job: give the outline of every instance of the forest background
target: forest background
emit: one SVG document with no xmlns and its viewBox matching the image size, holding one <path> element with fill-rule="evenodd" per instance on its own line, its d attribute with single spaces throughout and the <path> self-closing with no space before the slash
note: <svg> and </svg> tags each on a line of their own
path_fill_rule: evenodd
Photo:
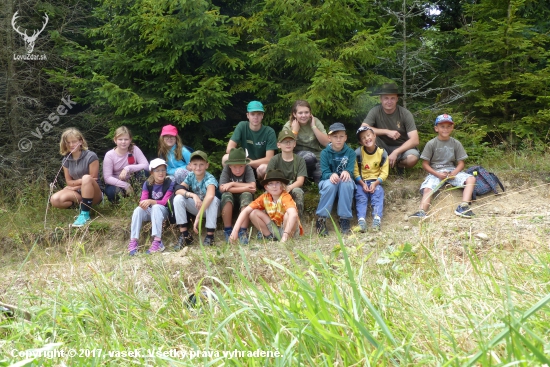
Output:
<svg viewBox="0 0 550 367">
<path fill-rule="evenodd" d="M 291 105 L 297 99 L 308 99 L 315 114 L 326 125 L 340 120 L 352 133 L 378 98 L 371 93 L 384 82 L 395 81 L 404 92 L 402 103 L 414 113 L 423 144 L 433 136 L 432 120 L 440 113 L 451 113 L 457 123 L 456 135 L 473 158 L 499 154 L 500 149 L 534 150 L 544 154 L 550 131 L 550 76 L 549 53 L 550 7 L 548 1 L 528 0 L 355 1 L 249 0 L 212 1 L 194 0 L 131 0 L 69 1 L 5 0 L 0 5 L 0 179 L 4 188 L 38 180 L 52 181 L 60 165 L 58 142 L 62 129 L 73 125 L 82 130 L 92 149 L 101 157 L 114 145 L 110 138 L 115 128 L 125 124 L 133 131 L 135 141 L 151 158 L 155 156 L 159 130 L 167 122 L 177 126 L 185 144 L 211 153 L 214 171 L 234 126 L 245 118 L 245 105 L 254 98 L 263 102 L 267 109 L 264 122 L 278 130 L 287 121 Z M 22 60 L 16 56 L 26 54 L 24 41 L 11 25 L 15 11 L 19 13 L 15 24 L 29 35 L 43 26 L 45 12 L 50 20 L 37 39 L 33 54 L 46 56 L 46 60 Z M 74 103 L 60 116 L 58 107 L 68 95 Z"/>
</svg>

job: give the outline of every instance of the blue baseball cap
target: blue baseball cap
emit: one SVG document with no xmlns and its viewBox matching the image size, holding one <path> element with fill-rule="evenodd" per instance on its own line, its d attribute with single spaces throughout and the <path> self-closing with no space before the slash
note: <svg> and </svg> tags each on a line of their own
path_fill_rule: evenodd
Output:
<svg viewBox="0 0 550 367">
<path fill-rule="evenodd" d="M 247 112 L 265 112 L 264 109 L 263 105 L 261 102 L 257 101 L 251 101 L 247 106 Z"/>
<path fill-rule="evenodd" d="M 443 114 L 438 116 L 437 117 L 435 120 L 434 126 L 436 126 L 441 123 L 445 122 L 449 122 L 453 124 L 454 124 L 453 120 L 451 116 L 447 114 Z"/>
<path fill-rule="evenodd" d="M 346 131 L 345 127 L 342 123 L 338 122 L 337 122 L 330 125 L 328 135 L 330 135 L 338 131 Z"/>
</svg>

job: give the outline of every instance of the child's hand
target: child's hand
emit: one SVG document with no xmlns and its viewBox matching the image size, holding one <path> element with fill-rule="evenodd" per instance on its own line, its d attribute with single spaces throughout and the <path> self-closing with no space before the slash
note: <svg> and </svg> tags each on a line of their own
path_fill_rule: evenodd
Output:
<svg viewBox="0 0 550 367">
<path fill-rule="evenodd" d="M 246 187 L 246 190 L 251 193 L 255 193 L 256 191 L 256 186 L 254 184 L 250 184 L 250 185 Z"/>
<path fill-rule="evenodd" d="M 400 133 L 397 131 L 392 130 L 388 130 L 387 134 L 386 135 L 390 138 L 394 140 L 396 140 L 400 137 Z"/>
<path fill-rule="evenodd" d="M 196 220 L 195 218 L 193 229 L 194 233 L 198 234 L 199 233 L 198 228 L 199 225 L 201 221 L 200 220 L 198 214 Z"/>
<path fill-rule="evenodd" d="M 311 125 L 312 129 L 316 126 L 315 121 L 315 119 L 313 115 L 311 115 Z"/>
<path fill-rule="evenodd" d="M 378 185 L 378 181 L 373 181 L 375 182 L 371 182 L 368 186 L 368 188 L 367 192 L 370 193 L 374 193 L 375 190 Z"/>
<path fill-rule="evenodd" d="M 296 118 L 295 117 L 292 121 L 291 126 L 291 130 L 294 132 L 299 132 L 300 129 L 300 125 Z"/>
<path fill-rule="evenodd" d="M 340 180 L 343 182 L 346 182 L 351 180 L 351 177 L 348 171 L 343 171 L 340 176 Z"/>
<path fill-rule="evenodd" d="M 232 242 L 232 243 L 238 240 L 238 230 L 234 229 L 232 230 L 234 231 L 232 231 L 230 236 L 229 237 L 230 242 Z"/>
<path fill-rule="evenodd" d="M 231 188 L 232 184 L 231 182 L 228 183 L 220 185 L 221 186 L 219 188 L 220 192 L 225 192 L 229 190 Z"/>
<path fill-rule="evenodd" d="M 202 199 L 201 201 L 198 195 L 193 195 L 192 197 L 195 203 L 195 206 L 197 210 L 201 210 L 200 209 L 202 205 Z"/>
<path fill-rule="evenodd" d="M 125 169 L 123 169 L 119 175 L 119 179 L 123 181 L 125 181 L 128 174 L 128 171 Z"/>
<path fill-rule="evenodd" d="M 340 177 L 335 173 L 334 173 L 330 176 L 329 180 L 331 183 L 336 184 L 340 181 Z"/>
<path fill-rule="evenodd" d="M 142 209 L 146 210 L 151 206 L 157 203 L 156 202 L 156 201 L 151 199 L 147 199 L 140 202 L 139 205 Z M 154 203 L 151 203 L 152 202 Z"/>
<path fill-rule="evenodd" d="M 126 194 L 130 195 L 134 193 L 134 191 L 131 185 L 130 185 L 125 189 L 126 193 Z"/>
</svg>

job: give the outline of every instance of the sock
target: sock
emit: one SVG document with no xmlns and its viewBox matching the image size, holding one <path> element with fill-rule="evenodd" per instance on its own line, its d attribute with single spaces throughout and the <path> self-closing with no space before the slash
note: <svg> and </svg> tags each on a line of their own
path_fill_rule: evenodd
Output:
<svg viewBox="0 0 550 367">
<path fill-rule="evenodd" d="M 233 228 L 234 227 L 224 227 L 224 232 L 232 232 Z"/>
<path fill-rule="evenodd" d="M 241 226 L 240 231 L 246 232 L 247 230 L 247 228 L 246 227 L 242 227 Z"/>
<path fill-rule="evenodd" d="M 206 238 L 209 238 L 214 239 L 214 234 L 207 234 Z"/>
<path fill-rule="evenodd" d="M 92 205 L 93 199 L 83 198 L 80 204 L 80 210 L 85 212 L 89 212 Z"/>
<path fill-rule="evenodd" d="M 189 233 L 188 230 L 184 230 L 183 232 L 180 232 L 181 236 L 182 234 L 184 238 L 185 238 L 189 237 Z"/>
<path fill-rule="evenodd" d="M 154 241 L 159 241 L 160 243 L 161 239 L 161 238 L 157 236 L 155 236 L 154 239 Z"/>
<path fill-rule="evenodd" d="M 465 207 L 469 205 L 469 203 L 465 201 L 463 201 L 460 205 L 461 207 Z"/>
</svg>

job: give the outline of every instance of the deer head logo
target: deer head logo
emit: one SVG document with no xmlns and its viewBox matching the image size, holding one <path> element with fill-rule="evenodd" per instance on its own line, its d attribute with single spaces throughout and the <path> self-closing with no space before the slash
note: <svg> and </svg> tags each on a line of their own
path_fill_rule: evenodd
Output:
<svg viewBox="0 0 550 367">
<path fill-rule="evenodd" d="M 31 54 L 34 48 L 36 39 L 45 28 L 47 24 L 49 19 L 47 14 L 45 13 L 44 20 L 45 18 L 45 23 L 43 23 L 42 29 L 38 30 L 34 30 L 31 36 L 26 35 L 26 29 L 23 33 L 19 30 L 19 26 L 16 27 L 16 22 L 18 11 L 13 15 L 11 23 L 14 30 L 24 38 L 27 54 Z"/>
</svg>

